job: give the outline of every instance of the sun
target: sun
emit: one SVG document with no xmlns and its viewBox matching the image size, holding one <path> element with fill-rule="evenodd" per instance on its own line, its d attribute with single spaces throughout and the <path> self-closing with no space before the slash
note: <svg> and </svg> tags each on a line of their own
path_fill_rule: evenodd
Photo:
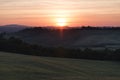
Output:
<svg viewBox="0 0 120 80">
<path fill-rule="evenodd" d="M 62 27 L 67 26 L 67 19 L 65 18 L 57 18 L 56 23 L 57 26 Z"/>
</svg>

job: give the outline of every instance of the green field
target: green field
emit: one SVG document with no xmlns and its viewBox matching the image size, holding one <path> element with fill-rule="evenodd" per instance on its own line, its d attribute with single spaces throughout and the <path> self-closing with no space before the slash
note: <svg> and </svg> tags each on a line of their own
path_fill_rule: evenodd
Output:
<svg viewBox="0 0 120 80">
<path fill-rule="evenodd" d="M 85 60 L 79 59 L 74 59 L 56 58 L 40 57 L 24 55 L 10 53 L 0 52 L 0 80 L 120 80 L 120 62 L 104 61 Z"/>
</svg>

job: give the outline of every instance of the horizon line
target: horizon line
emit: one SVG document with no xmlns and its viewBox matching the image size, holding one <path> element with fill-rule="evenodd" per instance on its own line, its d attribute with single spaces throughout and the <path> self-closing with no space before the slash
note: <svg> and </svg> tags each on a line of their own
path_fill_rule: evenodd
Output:
<svg viewBox="0 0 120 80">
<path fill-rule="evenodd" d="M 54 26 L 50 25 L 52 26 L 48 25 L 34 25 L 22 24 L 18 24 L 14 23 L 16 24 L 13 23 L 9 23 L 11 24 L 6 24 L 0 25 L 1 26 L 10 26 L 14 25 L 13 26 L 17 25 L 20 26 L 33 27 L 61 27 L 59 26 Z M 95 25 L 97 26 L 93 25 L 79 25 L 77 26 L 61 26 L 64 27 L 68 28 L 67 27 L 69 28 L 70 27 L 120 27 L 120 25 L 97 25 L 99 26 Z"/>
</svg>

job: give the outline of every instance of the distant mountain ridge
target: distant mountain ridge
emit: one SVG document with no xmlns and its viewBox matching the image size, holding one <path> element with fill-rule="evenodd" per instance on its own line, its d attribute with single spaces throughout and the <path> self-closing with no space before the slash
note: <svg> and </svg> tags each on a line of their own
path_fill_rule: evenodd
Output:
<svg viewBox="0 0 120 80">
<path fill-rule="evenodd" d="M 1 34 L 3 32 L 11 33 L 9 32 L 16 32 L 23 29 L 28 28 L 28 26 L 15 24 L 10 24 L 8 25 L 4 25 L 0 26 L 0 30 Z"/>
</svg>

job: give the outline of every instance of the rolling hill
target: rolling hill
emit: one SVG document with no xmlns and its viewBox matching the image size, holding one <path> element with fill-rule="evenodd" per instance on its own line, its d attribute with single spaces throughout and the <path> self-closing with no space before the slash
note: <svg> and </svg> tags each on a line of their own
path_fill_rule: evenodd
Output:
<svg viewBox="0 0 120 80">
<path fill-rule="evenodd" d="M 99 61 L 76 59 L 57 58 L 47 57 L 40 57 L 24 55 L 9 53 L 4 52 L 0 52 L 0 80 L 120 80 L 120 64 L 119 62 L 105 61 Z"/>
<path fill-rule="evenodd" d="M 61 32 L 60 30 L 54 30 L 53 28 L 53 30 L 37 28 L 31 28 L 29 29 L 25 29 L 13 34 L 10 35 L 13 36 L 14 36 L 19 38 L 27 42 L 34 44 L 50 47 L 58 47 L 60 46 L 70 48 L 99 48 L 97 49 L 102 48 L 111 48 L 113 49 L 120 48 L 120 29 L 116 30 L 118 29 L 66 29 Z"/>
</svg>

